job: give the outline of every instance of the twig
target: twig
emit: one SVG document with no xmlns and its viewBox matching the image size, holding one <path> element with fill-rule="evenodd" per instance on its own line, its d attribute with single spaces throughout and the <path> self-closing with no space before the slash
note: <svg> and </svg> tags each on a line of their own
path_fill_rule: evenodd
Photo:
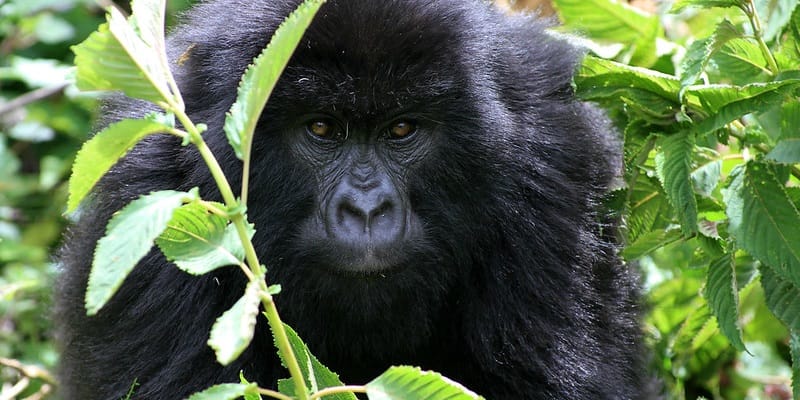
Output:
<svg viewBox="0 0 800 400">
<path fill-rule="evenodd" d="M 4 115 L 10 112 L 23 107 L 28 104 L 38 101 L 58 93 L 69 85 L 65 82 L 58 85 L 37 89 L 24 94 L 14 99 L 7 103 L 0 105 L 0 116 Z"/>
</svg>

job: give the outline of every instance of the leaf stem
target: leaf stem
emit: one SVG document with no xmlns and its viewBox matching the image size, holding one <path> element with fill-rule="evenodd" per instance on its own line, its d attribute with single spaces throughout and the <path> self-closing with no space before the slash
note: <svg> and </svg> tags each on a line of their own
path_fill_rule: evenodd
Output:
<svg viewBox="0 0 800 400">
<path fill-rule="evenodd" d="M 351 385 L 349 386 L 336 386 L 323 389 L 313 394 L 309 397 L 309 400 L 321 399 L 322 397 L 342 393 L 367 393 L 367 387 L 363 385 Z"/>
<path fill-rule="evenodd" d="M 259 394 L 265 395 L 270 397 L 273 398 L 281 400 L 293 400 L 295 399 L 291 397 L 279 392 L 273 390 L 261 388 L 258 389 Z"/>
<path fill-rule="evenodd" d="M 780 71 L 775 58 L 763 38 L 763 28 L 755 5 L 753 0 L 749 0 L 743 9 L 749 20 L 756 40 L 759 46 L 761 51 L 769 64 L 769 68 L 773 76 L 778 74 Z"/>
<path fill-rule="evenodd" d="M 278 345 L 278 349 L 285 360 L 295 386 L 295 392 L 298 398 L 302 400 L 308 399 L 308 393 L 303 376 L 272 297 L 269 293 L 265 279 L 262 279 L 266 271 L 262 268 L 247 230 L 247 222 L 243 212 L 239 211 L 232 214 L 230 218 L 236 229 L 245 250 L 245 257 L 252 273 L 248 278 L 259 280 L 262 302 L 270 327 Z M 233 209 L 239 208 L 239 204 L 224 173 L 215 156 L 202 137 L 199 130 L 184 111 L 174 107 L 170 107 L 189 135 L 191 143 L 195 145 L 206 164 L 219 189 L 226 207 Z"/>
</svg>

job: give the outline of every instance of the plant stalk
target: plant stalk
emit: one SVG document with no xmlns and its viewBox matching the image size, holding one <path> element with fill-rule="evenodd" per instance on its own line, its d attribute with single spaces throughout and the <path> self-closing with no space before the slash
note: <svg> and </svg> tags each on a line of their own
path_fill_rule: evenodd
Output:
<svg viewBox="0 0 800 400">
<path fill-rule="evenodd" d="M 763 38 L 763 28 L 755 5 L 753 0 L 749 0 L 747 6 L 743 9 L 749 20 L 756 40 L 763 55 L 766 59 L 773 76 L 778 74 L 780 71 L 774 56 Z"/>
<path fill-rule="evenodd" d="M 247 232 L 247 222 L 243 213 L 240 211 L 232 214 L 230 218 L 236 229 L 239 237 L 244 247 L 246 260 L 255 278 L 259 280 L 262 302 L 272 333 L 275 337 L 278 348 L 285 360 L 295 386 L 295 393 L 299 399 L 304 400 L 309 397 L 305 382 L 296 357 L 291 347 L 285 330 L 272 297 L 268 292 L 268 288 L 264 279 L 265 272 L 258 259 L 257 254 Z M 205 142 L 196 126 L 183 111 L 172 109 L 178 119 L 185 128 L 190 137 L 191 141 L 197 148 L 209 169 L 219 189 L 226 206 L 230 209 L 238 208 L 239 204 L 223 171 L 216 158 Z"/>
</svg>

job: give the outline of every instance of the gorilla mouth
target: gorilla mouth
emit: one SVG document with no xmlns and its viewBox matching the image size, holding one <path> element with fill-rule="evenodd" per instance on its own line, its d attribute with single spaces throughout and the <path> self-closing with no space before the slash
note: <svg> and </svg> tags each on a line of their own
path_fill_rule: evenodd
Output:
<svg viewBox="0 0 800 400">
<path fill-rule="evenodd" d="M 403 248 L 403 244 L 392 244 L 379 246 L 375 246 L 371 244 L 344 244 L 338 243 L 331 246 L 327 246 L 327 254 L 331 256 L 334 255 L 328 264 L 333 272 L 339 273 L 343 273 L 349 276 L 367 276 L 378 275 L 383 276 L 390 272 L 402 269 L 405 259 Z"/>
<path fill-rule="evenodd" d="M 325 239 L 310 245 L 303 253 L 306 260 L 314 260 L 310 265 L 316 265 L 320 268 L 336 274 L 351 277 L 384 277 L 388 274 L 404 269 L 408 262 L 413 246 L 406 240 L 378 244 L 372 243 L 347 243 L 332 239 Z"/>
</svg>

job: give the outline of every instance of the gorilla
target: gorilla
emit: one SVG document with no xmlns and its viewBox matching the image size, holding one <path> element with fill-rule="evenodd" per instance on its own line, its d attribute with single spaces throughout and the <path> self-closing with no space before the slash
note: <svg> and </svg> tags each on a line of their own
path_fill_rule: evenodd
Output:
<svg viewBox="0 0 800 400">
<path fill-rule="evenodd" d="M 505 14 L 484 0 L 328 0 L 304 36 L 260 118 L 254 142 L 248 216 L 257 228 L 253 243 L 268 268 L 267 280 L 284 288 L 275 300 L 284 320 L 296 330 L 322 362 L 351 384 L 364 384 L 392 365 L 407 364 L 438 371 L 490 399 L 641 399 L 649 396 L 640 317 L 638 277 L 619 260 L 615 238 L 616 221 L 601 205 L 621 171 L 620 143 L 606 116 L 575 98 L 571 79 L 583 54 L 563 39 L 546 31 L 548 24 L 529 16 Z M 198 153 L 170 135 L 154 135 L 138 145 L 105 176 L 65 237 L 56 303 L 62 356 L 60 371 L 62 397 L 67 400 L 123 399 L 135 381 L 134 399 L 179 399 L 218 383 L 238 382 L 240 370 L 248 380 L 269 388 L 289 374 L 281 367 L 265 320 L 260 317 L 254 340 L 241 357 L 228 366 L 220 366 L 206 343 L 212 323 L 240 297 L 246 280 L 237 268 L 223 268 L 201 277 L 191 276 L 171 265 L 156 248 L 142 260 L 112 299 L 96 316 L 87 317 L 83 302 L 93 251 L 111 215 L 138 196 L 157 190 L 199 188 L 205 200 L 221 199 Z M 241 186 L 241 164 L 229 148 L 223 130 L 225 114 L 235 100 L 239 78 L 300 0 L 207 0 L 188 11 L 168 39 L 169 57 L 192 120 L 209 125 L 204 136 L 236 188 Z M 153 105 L 116 96 L 104 103 L 102 124 L 155 111 Z"/>
</svg>

